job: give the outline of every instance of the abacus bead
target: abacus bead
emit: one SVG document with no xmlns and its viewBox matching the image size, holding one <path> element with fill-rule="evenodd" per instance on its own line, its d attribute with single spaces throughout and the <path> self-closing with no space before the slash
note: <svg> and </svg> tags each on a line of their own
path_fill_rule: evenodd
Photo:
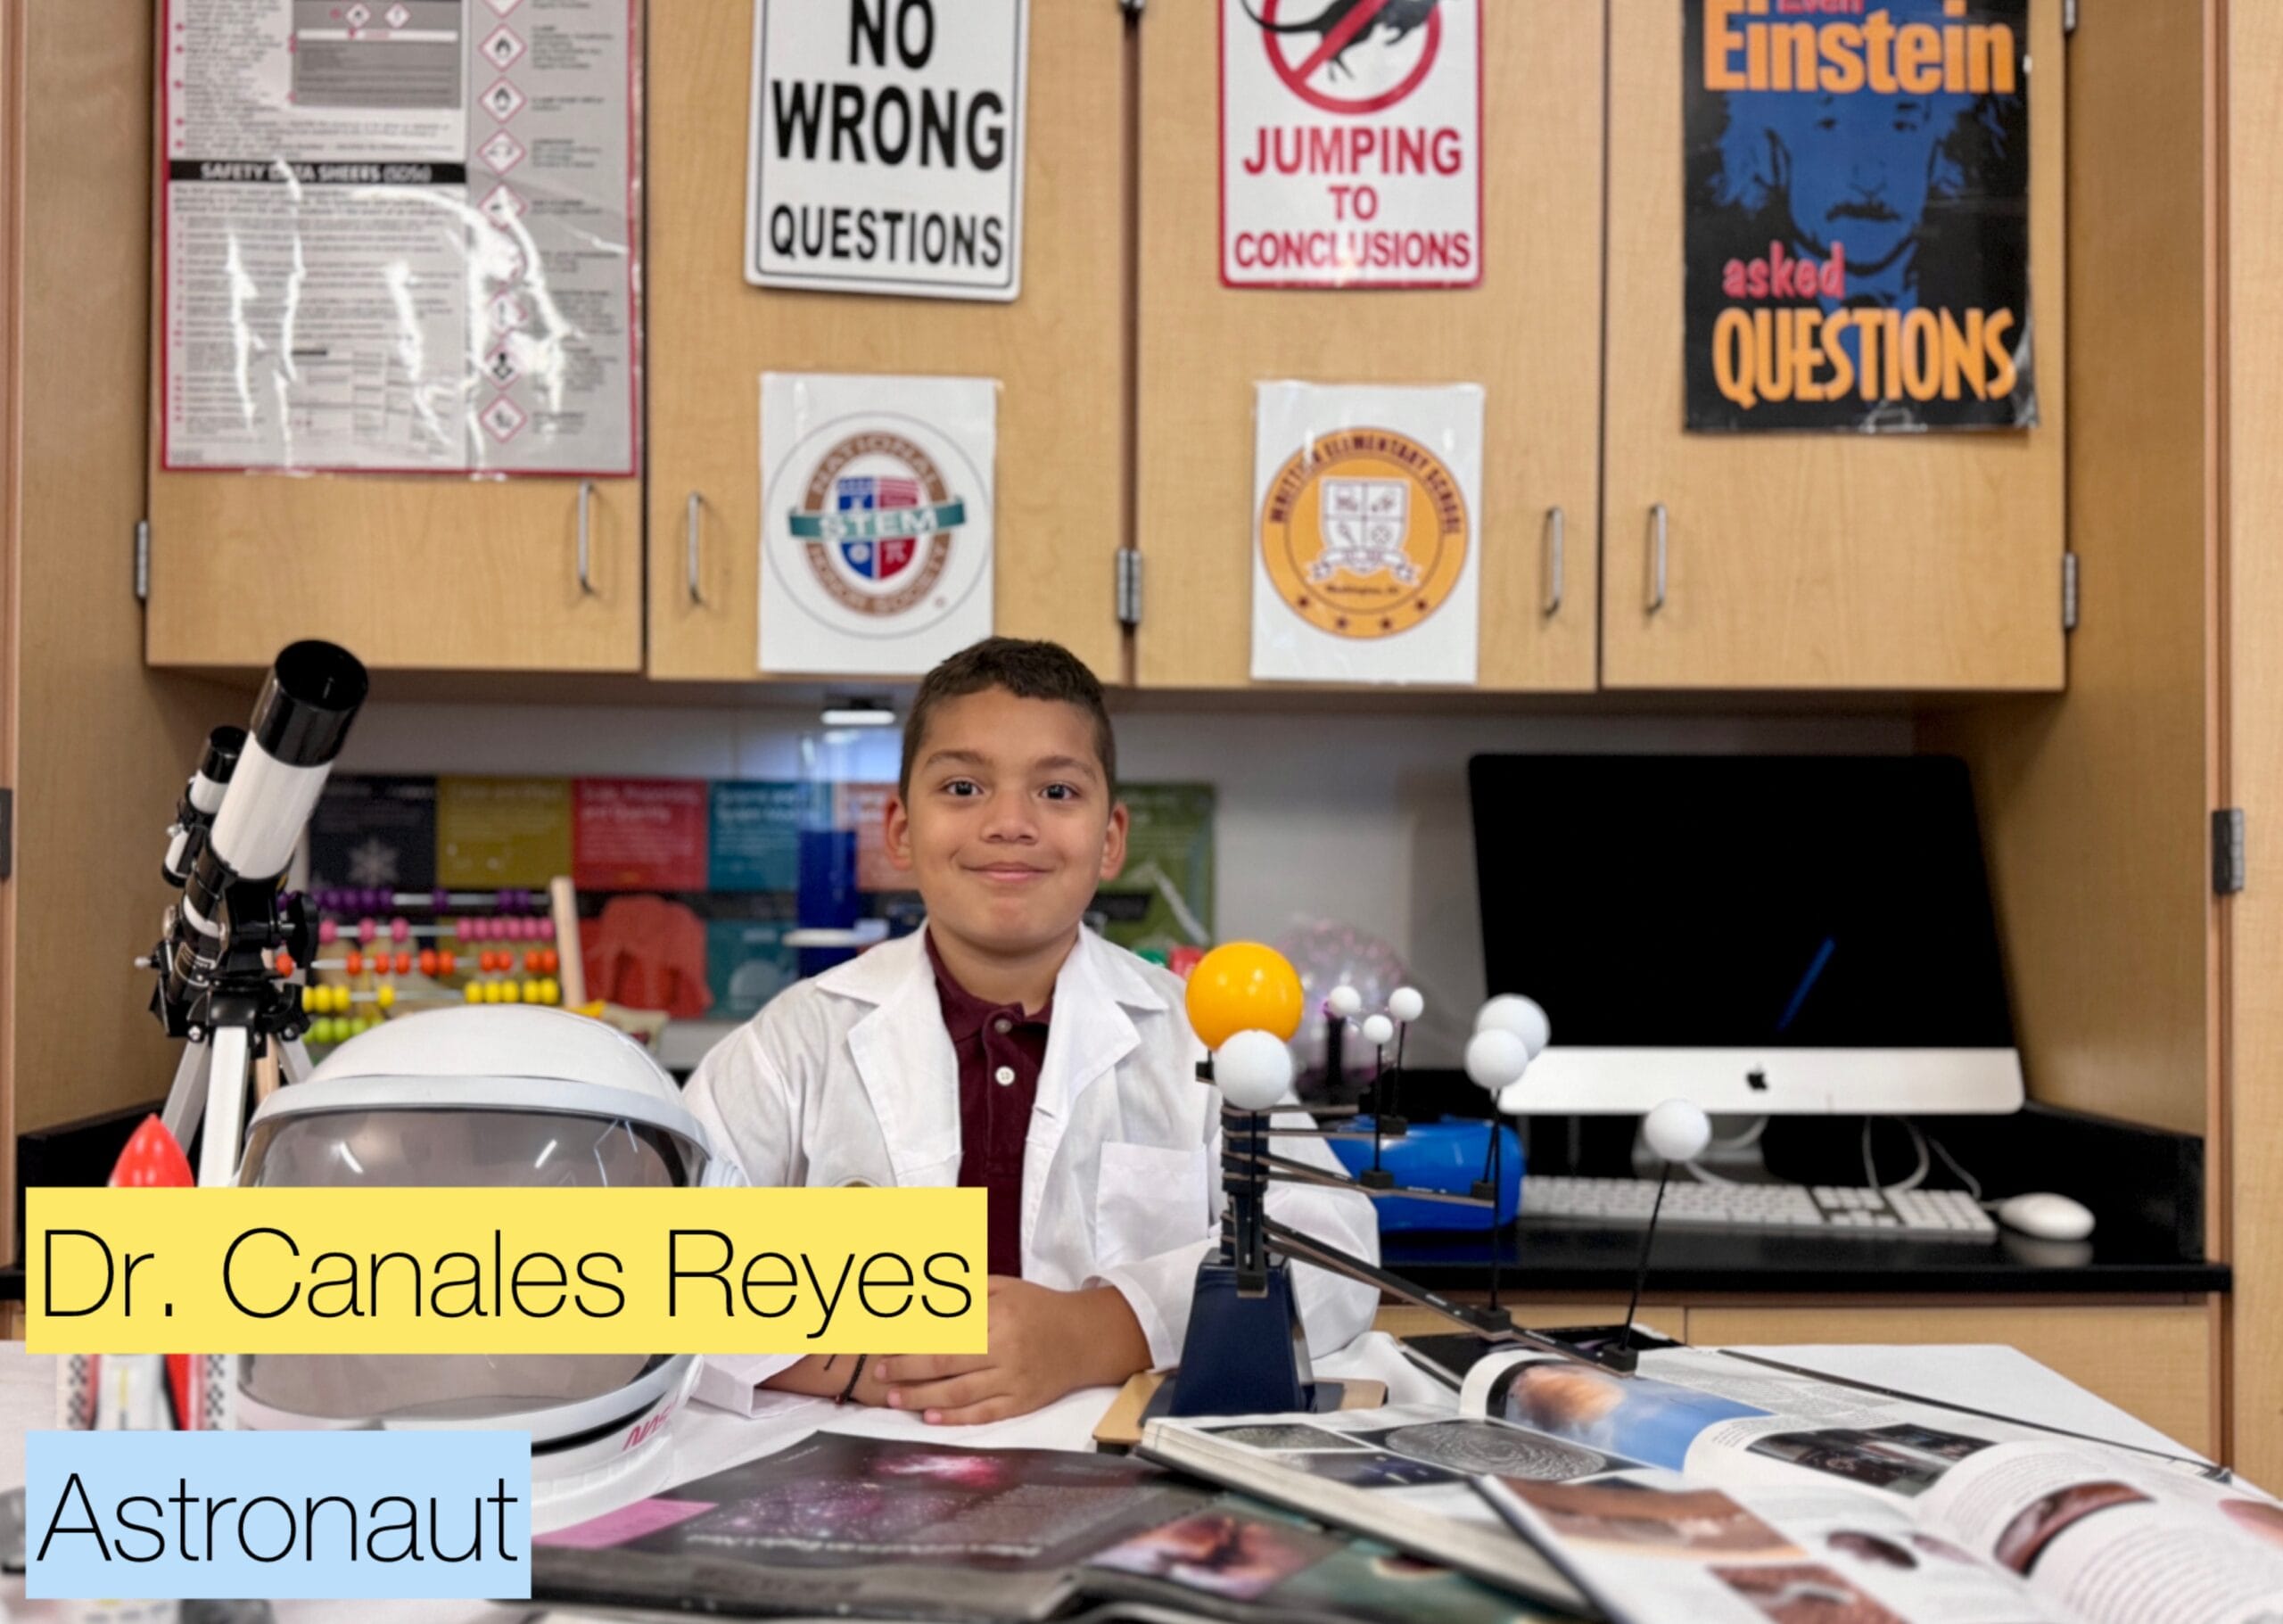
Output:
<svg viewBox="0 0 2283 1624">
<path fill-rule="evenodd" d="M 317 940 L 322 944 L 330 945 L 337 941 L 339 934 L 337 920 L 328 917 L 320 919 L 317 929 Z"/>
<path fill-rule="evenodd" d="M 273 952 L 273 968 L 276 974 L 282 977 L 290 977 L 294 972 L 295 965 L 291 954 L 283 948 Z"/>
<path fill-rule="evenodd" d="M 540 984 L 536 979 L 523 981 L 522 987 L 522 1002 L 535 1004 L 541 1002 Z"/>
<path fill-rule="evenodd" d="M 445 887 L 438 886 L 432 891 L 430 897 L 432 908 L 440 917 L 449 905 L 449 892 Z"/>
<path fill-rule="evenodd" d="M 448 977 L 457 973 L 457 960 L 456 952 L 450 950 L 441 950 L 439 954 L 439 974 Z"/>
<path fill-rule="evenodd" d="M 541 981 L 542 1002 L 551 1005 L 560 1002 L 560 989 L 556 981 L 550 977 Z"/>
<path fill-rule="evenodd" d="M 391 917 L 389 923 L 389 930 L 391 940 L 401 943 L 409 939 L 410 927 L 408 919 L 400 914 Z"/>
<path fill-rule="evenodd" d="M 346 974 L 352 977 L 360 974 L 363 969 L 363 954 L 355 949 L 350 949 L 344 954 L 343 968 Z"/>
<path fill-rule="evenodd" d="M 413 964 L 413 955 L 408 952 L 400 952 L 395 955 L 394 961 L 395 973 L 400 976 L 409 974 Z"/>
<path fill-rule="evenodd" d="M 312 985 L 304 985 L 301 991 L 301 1007 L 305 1011 L 314 1011 L 317 1005 L 320 989 Z"/>
<path fill-rule="evenodd" d="M 395 1001 L 395 989 L 390 985 L 383 985 L 376 990 L 375 1002 L 378 1008 L 384 1010 L 391 1008 Z"/>
<path fill-rule="evenodd" d="M 357 929 L 357 938 L 362 944 L 369 945 L 377 938 L 378 931 L 375 920 L 368 915 L 360 919 Z"/>
<path fill-rule="evenodd" d="M 464 985 L 464 997 L 466 1002 L 470 1004 L 482 1003 L 482 984 L 471 980 Z"/>
<path fill-rule="evenodd" d="M 436 973 L 439 960 L 436 950 L 430 948 L 420 951 L 416 960 L 421 973 L 424 976 L 433 977 Z"/>
</svg>

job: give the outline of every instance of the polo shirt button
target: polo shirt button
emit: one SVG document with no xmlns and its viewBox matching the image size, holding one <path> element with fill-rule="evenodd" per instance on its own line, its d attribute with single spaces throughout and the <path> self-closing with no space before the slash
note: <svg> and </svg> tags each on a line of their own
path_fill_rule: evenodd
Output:
<svg viewBox="0 0 2283 1624">
<path fill-rule="evenodd" d="M 1016 1081 L 1016 1073 L 1011 1067 L 1002 1065 L 997 1068 L 993 1075 L 995 1082 L 1001 1086 L 1010 1085 Z"/>
<path fill-rule="evenodd" d="M 1007 1018 L 1002 1017 L 996 1019 L 993 1024 L 994 1029 L 998 1034 L 1006 1035 L 1011 1030 L 1011 1022 Z"/>
</svg>

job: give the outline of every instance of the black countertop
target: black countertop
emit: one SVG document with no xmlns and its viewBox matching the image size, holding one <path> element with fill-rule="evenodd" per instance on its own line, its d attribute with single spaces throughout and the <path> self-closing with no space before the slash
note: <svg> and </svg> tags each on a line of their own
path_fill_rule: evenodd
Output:
<svg viewBox="0 0 2283 1624">
<path fill-rule="evenodd" d="M 2089 1241 L 2056 1243 L 2002 1231 L 1995 1241 L 1868 1238 L 1858 1234 L 1661 1228 L 1644 1291 L 1651 1299 L 1703 1294 L 1875 1296 L 1933 1294 L 2025 1295 L 2205 1294 L 2230 1289 L 2229 1266 L 2204 1258 L 2203 1142 L 2196 1138 L 2034 1105 L 2012 1117 L 1920 1119 L 1997 1198 L 2039 1189 L 2069 1195 L 2093 1210 L 2098 1223 Z M 1643 1231 L 1524 1217 L 1498 1237 L 1502 1293 L 1630 1293 Z M 1771 1171 L 1801 1183 L 1863 1184 L 1860 1117 L 1772 1121 L 1762 1141 Z M 1381 1241 L 1385 1266 L 1441 1291 L 1487 1289 L 1494 1241 L 1479 1232 L 1390 1232 Z M 1634 1118 L 1537 1118 L 1528 1125 L 1530 1171 L 1626 1175 Z M 1419 1115 L 1438 1109 L 1479 1113 L 1481 1095 L 1442 1074 L 1419 1075 Z M 1883 1176 L 1898 1175 L 1902 1133 L 1893 1128 L 1884 1139 Z M 1946 1175 L 1928 1183 L 1957 1187 Z"/>
<path fill-rule="evenodd" d="M 2114 1237 L 2100 1231 L 2088 1242 L 2054 1242 L 2004 1232 L 1997 1242 L 1867 1240 L 1856 1236 L 1664 1229 L 1655 1242 L 1644 1295 L 1652 1300 L 1709 1293 L 1824 1294 L 1859 1298 L 1892 1294 L 2056 1295 L 2207 1293 L 2229 1290 L 2229 1266 L 2180 1257 L 2177 1248 L 2130 1234 Z M 1503 1232 L 1502 1295 L 1519 1298 L 1536 1293 L 1610 1292 L 1621 1298 L 1632 1290 L 1641 1231 L 1599 1229 L 1562 1221 L 1525 1219 Z M 1441 1291 L 1483 1290 L 1488 1286 L 1492 1244 L 1486 1235 L 1409 1232 L 1383 1237 L 1384 1266 Z"/>
</svg>

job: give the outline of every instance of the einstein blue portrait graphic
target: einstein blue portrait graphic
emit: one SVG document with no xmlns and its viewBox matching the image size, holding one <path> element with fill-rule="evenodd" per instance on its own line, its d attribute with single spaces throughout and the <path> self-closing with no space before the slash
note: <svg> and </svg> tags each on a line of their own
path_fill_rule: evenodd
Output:
<svg viewBox="0 0 2283 1624">
<path fill-rule="evenodd" d="M 1685 45 L 1686 427 L 1697 431 L 2023 429 L 2037 423 L 2028 276 L 2029 85 L 2028 0 L 1682 0 Z"/>
</svg>

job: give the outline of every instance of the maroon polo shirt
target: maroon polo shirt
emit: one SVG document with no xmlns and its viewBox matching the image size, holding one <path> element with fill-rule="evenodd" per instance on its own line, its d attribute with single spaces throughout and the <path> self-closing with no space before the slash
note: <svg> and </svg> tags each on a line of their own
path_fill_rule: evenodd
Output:
<svg viewBox="0 0 2283 1624">
<path fill-rule="evenodd" d="M 1022 1274 L 1021 1222 L 1025 1147 L 1048 1037 L 1051 1000 L 1034 1015 L 1026 1015 L 1018 1003 L 994 1004 L 968 993 L 947 970 L 930 934 L 926 945 L 934 969 L 941 1012 L 958 1060 L 962 1154 L 958 1183 L 987 1191 L 989 1273 L 1017 1277 Z"/>
</svg>

